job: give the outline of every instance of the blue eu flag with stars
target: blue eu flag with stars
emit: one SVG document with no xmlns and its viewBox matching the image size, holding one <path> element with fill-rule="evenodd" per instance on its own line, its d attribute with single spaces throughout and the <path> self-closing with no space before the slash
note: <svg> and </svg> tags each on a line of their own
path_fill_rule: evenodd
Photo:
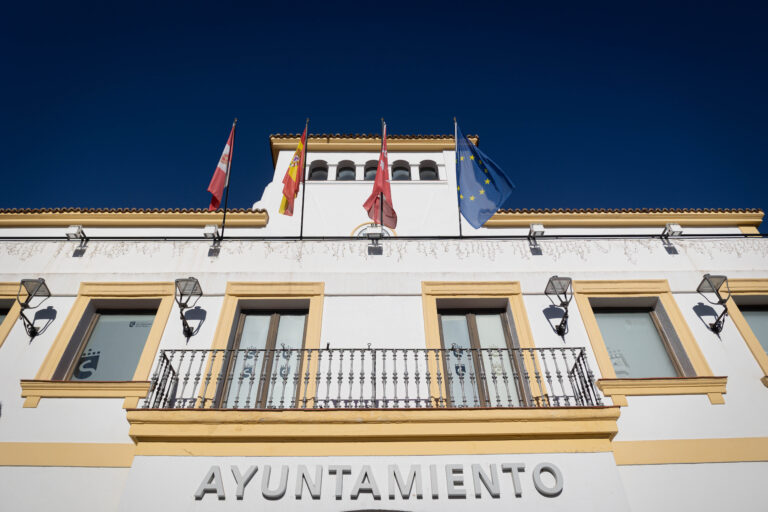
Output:
<svg viewBox="0 0 768 512">
<path fill-rule="evenodd" d="M 484 225 L 510 196 L 515 185 L 496 164 L 465 137 L 457 125 L 456 130 L 456 166 L 458 189 L 458 196 L 460 211 L 466 220 L 475 228 L 479 228 Z"/>
</svg>

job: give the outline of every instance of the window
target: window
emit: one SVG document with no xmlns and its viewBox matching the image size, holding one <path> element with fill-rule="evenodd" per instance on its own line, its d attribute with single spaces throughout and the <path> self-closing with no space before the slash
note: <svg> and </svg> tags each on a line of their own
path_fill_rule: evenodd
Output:
<svg viewBox="0 0 768 512">
<path fill-rule="evenodd" d="M 763 384 L 768 388 L 768 279 L 729 279 L 729 285 L 732 294 L 730 299 L 727 303 L 728 315 L 732 320 L 759 366 L 763 375 L 761 379 Z"/>
<path fill-rule="evenodd" d="M 519 284 L 515 282 L 422 282 L 422 297 L 424 312 L 426 348 L 442 352 L 442 368 L 432 367 L 433 376 L 439 370 L 445 378 L 440 386 L 434 378 L 430 385 L 431 396 L 446 397 L 450 407 L 491 407 L 542 406 L 548 400 L 547 395 L 557 391 L 546 387 L 535 375 L 541 375 L 539 362 L 533 354 L 535 351 Z"/>
<path fill-rule="evenodd" d="M 430 160 L 422 161 L 419 167 L 419 180 L 425 181 L 438 180 L 439 178 L 436 162 Z"/>
<path fill-rule="evenodd" d="M 375 180 L 377 170 L 378 162 L 374 160 L 365 163 L 364 179 L 370 181 Z"/>
<path fill-rule="evenodd" d="M 626 395 L 652 395 L 707 394 L 711 403 L 724 403 L 726 377 L 714 377 L 672 295 L 666 280 L 645 280 L 641 281 L 573 281 L 574 296 L 602 376 L 597 386 L 613 400 L 614 405 L 627 406 Z"/>
<path fill-rule="evenodd" d="M 226 363 L 225 381 L 219 398 L 223 408 L 275 408 L 290 404 L 292 400 L 298 400 L 296 383 L 302 374 L 302 355 L 300 351 L 304 346 L 307 312 L 287 310 L 278 312 L 256 311 L 241 311 L 237 329 L 237 338 Z"/>
<path fill-rule="evenodd" d="M 495 310 L 449 310 L 439 310 L 441 340 L 445 355 L 443 359 L 444 371 L 446 378 L 449 405 L 453 407 L 480 407 L 493 406 L 499 398 L 504 405 L 521 406 L 520 380 L 517 376 L 521 375 L 519 355 L 511 351 L 512 339 L 505 311 Z M 511 386 L 498 386 L 503 381 L 511 384 Z"/>
<path fill-rule="evenodd" d="M 353 181 L 356 179 L 356 175 L 355 166 L 353 162 L 346 160 L 338 163 L 337 170 L 337 174 L 336 179 L 339 181 Z"/>
<path fill-rule="evenodd" d="M 134 408 L 149 390 L 149 376 L 174 300 L 174 283 L 134 283 L 81 283 L 78 296 L 34 380 L 21 380 L 22 396 L 27 397 L 24 407 L 36 407 L 41 398 L 81 397 L 98 398 L 124 397 L 124 408 Z"/>
<path fill-rule="evenodd" d="M 406 181 L 411 179 L 410 168 L 409 163 L 402 161 L 395 161 L 392 166 L 392 181 Z"/>
<path fill-rule="evenodd" d="M 677 377 L 684 375 L 681 365 L 677 363 L 679 351 L 673 350 L 672 343 L 679 348 L 679 341 L 669 341 L 675 335 L 673 330 L 664 330 L 661 323 L 668 324 L 669 321 L 660 303 L 651 308 L 592 308 L 597 321 L 617 378 Z"/>
<path fill-rule="evenodd" d="M 78 348 L 78 353 L 67 366 L 64 379 L 75 381 L 128 381 L 132 379 L 156 315 L 156 309 L 132 311 L 110 310 L 97 311 L 93 316 L 88 327 L 88 333 Z"/>
<path fill-rule="evenodd" d="M 311 181 L 323 181 L 327 180 L 328 176 L 328 167 L 327 163 L 323 160 L 317 160 L 312 162 L 310 166 L 309 175 L 308 179 Z"/>
<path fill-rule="evenodd" d="M 4 306 L 0 301 L 0 323 L 1 325 L 7 316 L 10 310 L 10 306 Z"/>
<path fill-rule="evenodd" d="M 220 385 L 207 387 L 200 398 L 204 403 L 226 408 L 280 408 L 281 399 L 286 408 L 296 396 L 296 380 L 309 371 L 312 376 L 317 372 L 317 360 L 311 360 L 307 368 L 302 367 L 300 349 L 319 349 L 324 291 L 324 283 L 292 282 L 288 283 L 276 282 L 265 283 L 229 282 L 227 286 L 218 326 L 211 348 L 217 354 L 229 354 L 224 357 L 213 357 L 207 364 L 206 374 L 225 376 Z M 308 398 L 316 396 L 312 383 L 307 391 Z M 306 408 L 314 407 L 313 398 L 307 400 Z"/>
<path fill-rule="evenodd" d="M 743 316 L 749 325 L 763 349 L 768 354 L 768 306 L 741 306 L 740 309 Z"/>
</svg>

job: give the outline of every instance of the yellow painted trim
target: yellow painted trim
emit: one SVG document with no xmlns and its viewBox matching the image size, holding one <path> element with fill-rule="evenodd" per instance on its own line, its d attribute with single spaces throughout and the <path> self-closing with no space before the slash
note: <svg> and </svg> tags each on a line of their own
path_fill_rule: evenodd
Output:
<svg viewBox="0 0 768 512">
<path fill-rule="evenodd" d="M 647 441 L 613 441 L 614 457 L 617 465 L 679 464 L 690 463 L 715 463 L 768 461 L 768 437 L 751 438 L 682 439 Z"/>
<path fill-rule="evenodd" d="M 125 404 L 135 407 L 134 401 L 138 404 L 138 399 L 146 396 L 149 390 L 150 382 L 146 381 L 122 381 L 114 382 L 108 381 L 94 382 L 21 380 L 20 383 L 22 391 L 21 396 L 28 399 L 29 405 L 25 402 L 24 407 L 36 407 L 40 398 L 126 398 Z"/>
<path fill-rule="evenodd" d="M 689 227 L 726 227 L 759 226 L 764 216 L 763 211 L 755 212 L 673 212 L 550 212 L 546 213 L 536 212 L 498 212 L 485 223 L 484 227 L 492 228 L 528 227 L 533 223 L 539 223 L 547 227 L 663 227 L 668 223 L 674 223 Z"/>
<path fill-rule="evenodd" d="M 259 455 L 301 455 L 308 456 L 331 455 L 489 453 L 504 453 L 514 449 L 522 453 L 549 452 L 603 451 L 611 450 L 609 442 L 616 434 L 619 409 L 614 407 L 591 408 L 505 409 L 451 410 L 299 410 L 277 411 L 189 410 L 128 410 L 127 415 L 130 426 L 129 434 L 137 443 L 137 455 L 190 455 L 195 454 L 218 455 L 240 454 Z"/>
<path fill-rule="evenodd" d="M 127 282 L 81 283 L 79 293 L 69 313 L 57 335 L 34 380 L 21 382 L 48 382 L 45 386 L 47 394 L 34 394 L 31 387 L 27 390 L 25 407 L 36 407 L 40 398 L 56 396 L 53 388 L 60 387 L 64 390 L 77 389 L 84 390 L 82 395 L 68 394 L 63 396 L 95 397 L 86 391 L 88 387 L 69 388 L 73 384 L 92 384 L 95 389 L 108 383 L 90 382 L 79 383 L 66 381 L 53 381 L 52 377 L 69 343 L 91 300 L 98 298 L 123 299 L 160 299 L 160 304 L 132 380 L 123 383 L 126 390 L 130 390 L 132 385 L 144 385 L 148 378 L 166 325 L 174 302 L 174 284 L 169 282 L 139 282 L 133 283 Z M 109 397 L 125 397 L 124 407 L 136 406 L 130 398 L 136 396 L 131 394 L 110 394 Z"/>
<path fill-rule="evenodd" d="M 18 302 L 16 300 L 19 289 L 20 283 L 7 282 L 5 283 L 0 283 L 0 299 L 12 299 L 15 301 L 2 323 L 0 323 L 0 348 L 1 348 L 5 340 L 16 323 L 20 315 L 21 309 Z M 26 294 L 24 291 L 21 297 L 26 299 Z"/>
<path fill-rule="evenodd" d="M 746 320 L 732 297 L 726 303 L 728 314 L 734 323 L 765 376 L 761 377 L 761 382 L 768 388 L 768 355 Z M 728 282 L 732 295 L 768 295 L 768 279 L 729 279 Z"/>
<path fill-rule="evenodd" d="M 693 382 L 700 382 L 701 377 L 712 377 L 712 372 L 673 296 L 666 280 L 613 280 L 609 281 L 573 281 L 574 297 L 594 353 L 603 381 L 629 382 L 641 381 L 645 383 L 641 393 L 640 385 L 622 387 L 617 384 L 606 388 L 603 392 L 613 400 L 614 405 L 627 406 L 626 395 L 683 394 L 696 394 L 691 391 L 698 389 L 700 393 L 707 394 L 712 404 L 724 404 L 725 377 L 716 377 L 723 379 L 722 386 L 698 387 Z M 610 357 L 589 301 L 592 297 L 658 297 L 665 310 L 695 372 L 697 377 L 670 379 L 617 379 Z"/>
<path fill-rule="evenodd" d="M 50 212 L 28 213 L 0 213 L 0 227 L 64 227 L 72 225 L 81 225 L 86 227 L 203 227 L 207 224 L 221 224 L 222 212 L 194 211 L 178 212 Z M 267 211 L 251 211 L 247 212 L 227 212 L 227 226 L 259 228 L 267 226 L 269 217 Z"/>
<path fill-rule="evenodd" d="M 503 298 L 507 300 L 514 319 L 517 337 L 520 348 L 534 348 L 533 336 L 523 300 L 520 282 L 426 282 L 422 283 L 422 299 L 425 330 L 425 345 L 427 349 L 438 350 L 442 348 L 440 338 L 439 322 L 437 312 L 437 300 L 441 298 L 464 298 L 468 299 L 483 298 Z M 430 385 L 430 392 L 432 397 L 447 396 L 444 382 L 441 388 L 434 380 Z M 524 364 L 529 374 L 533 375 L 539 370 L 537 361 L 524 358 Z M 433 359 L 427 362 L 432 376 L 437 374 L 437 361 Z M 541 384 L 542 389 L 530 391 L 543 395 L 547 393 L 545 386 Z"/>
<path fill-rule="evenodd" d="M 689 377 L 687 378 L 653 378 L 631 379 L 598 379 L 597 384 L 598 388 L 607 396 L 619 395 L 626 396 L 669 395 L 694 394 L 708 394 L 712 403 L 723 403 L 720 399 L 726 392 L 727 377 Z"/>
<path fill-rule="evenodd" d="M 31 466 L 35 467 L 46 466 L 75 467 L 103 467 L 126 468 L 131 467 L 136 446 L 132 444 L 93 443 L 38 443 L 16 442 L 2 442 L 0 446 L 0 466 Z"/>
<path fill-rule="evenodd" d="M 305 342 L 305 349 L 320 349 L 324 292 L 324 283 L 320 282 L 227 282 L 225 295 L 211 347 L 212 350 L 226 350 L 232 331 L 235 327 L 236 321 L 235 315 L 237 311 L 239 301 L 245 299 L 309 299 L 309 306 Z M 218 375 L 223 361 L 218 360 L 212 363 L 208 361 L 205 375 Z M 216 391 L 215 386 L 209 386 L 205 395 L 206 400 L 214 400 Z M 317 361 L 311 361 L 309 371 L 311 375 L 315 375 L 317 368 Z M 307 396 L 315 396 L 312 382 L 307 391 Z M 308 406 L 313 406 L 314 402 L 308 398 Z"/>
<path fill-rule="evenodd" d="M 742 233 L 747 234 L 759 234 L 759 229 L 755 226 L 742 226 L 738 226 Z"/>
</svg>

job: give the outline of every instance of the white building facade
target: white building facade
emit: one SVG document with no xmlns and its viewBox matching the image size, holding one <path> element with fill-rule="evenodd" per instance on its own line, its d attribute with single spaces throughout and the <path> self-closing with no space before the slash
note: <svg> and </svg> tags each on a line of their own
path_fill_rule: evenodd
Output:
<svg viewBox="0 0 768 512">
<path fill-rule="evenodd" d="M 500 211 L 479 230 L 458 219 L 453 136 L 389 136 L 391 191 L 399 225 L 379 237 L 362 206 L 370 191 L 381 139 L 371 136 L 309 136 L 307 163 L 308 176 L 291 218 L 278 214 L 283 178 L 299 137 L 279 134 L 270 138 L 275 175 L 253 210 L 230 210 L 223 239 L 205 237 L 209 225 L 221 226 L 220 211 L 0 210 L 0 497 L 6 510 L 421 510 L 723 510 L 766 510 L 760 486 L 768 477 L 768 244 L 758 231 L 764 212 L 757 210 Z M 544 291 L 553 276 L 571 278 L 567 307 Z M 185 303 L 174 281 L 194 276 L 202 292 Z M 50 293 L 30 297 L 19 290 L 41 277 Z M 719 293 L 697 293 L 706 274 Z M 725 310 L 721 328 L 711 326 Z"/>
</svg>

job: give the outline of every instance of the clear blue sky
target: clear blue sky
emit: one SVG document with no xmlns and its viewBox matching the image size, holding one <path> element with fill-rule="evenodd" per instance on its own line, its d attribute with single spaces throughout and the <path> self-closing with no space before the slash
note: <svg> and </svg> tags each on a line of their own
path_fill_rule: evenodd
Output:
<svg viewBox="0 0 768 512">
<path fill-rule="evenodd" d="M 3 77 L 0 82 L 2 173 L 0 207 L 207 207 L 210 195 L 205 191 L 235 116 L 240 118 L 233 160 L 230 207 L 248 207 L 259 198 L 272 173 L 268 134 L 300 131 L 309 116 L 311 133 L 377 133 L 383 115 L 392 134 L 452 134 L 452 116 L 457 116 L 465 133 L 479 133 L 481 146 L 519 186 L 506 206 L 524 208 L 758 207 L 768 211 L 768 101 L 768 3 L 708 2 L 627 3 L 614 2 L 525 2 L 533 5 L 472 2 L 403 3 L 191 2 L 165 4 L 130 2 L 5 4 L 0 25 Z"/>
</svg>

